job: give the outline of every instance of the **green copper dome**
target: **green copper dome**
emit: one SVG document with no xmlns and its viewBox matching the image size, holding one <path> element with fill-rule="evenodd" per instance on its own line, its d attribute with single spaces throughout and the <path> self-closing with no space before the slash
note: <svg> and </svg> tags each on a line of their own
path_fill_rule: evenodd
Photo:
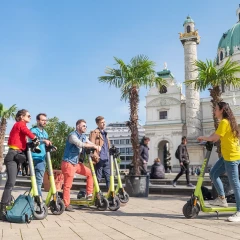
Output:
<svg viewBox="0 0 240 240">
<path fill-rule="evenodd" d="M 187 23 L 194 23 L 194 20 L 189 16 L 188 15 L 185 21 L 184 20 L 183 26 Z"/>
<path fill-rule="evenodd" d="M 224 56 L 232 55 L 234 52 L 234 48 L 238 47 L 240 44 L 240 22 L 238 22 L 230 29 L 224 33 L 223 34 L 220 40 L 218 45 L 218 49 L 221 48 L 222 48 L 226 51 L 225 52 Z"/>
<path fill-rule="evenodd" d="M 174 79 L 174 77 L 170 70 L 166 69 L 161 70 L 163 71 L 157 72 L 157 75 L 162 78 L 170 78 Z"/>
</svg>

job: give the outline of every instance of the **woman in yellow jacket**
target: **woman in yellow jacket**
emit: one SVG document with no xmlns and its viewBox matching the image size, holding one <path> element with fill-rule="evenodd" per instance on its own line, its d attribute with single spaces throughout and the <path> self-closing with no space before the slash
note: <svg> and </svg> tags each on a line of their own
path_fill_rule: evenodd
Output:
<svg viewBox="0 0 240 240">
<path fill-rule="evenodd" d="M 219 197 L 214 200 L 210 201 L 209 200 L 209 204 L 217 206 L 228 207 L 228 204 L 225 198 L 224 188 L 221 179 L 218 177 L 227 171 L 227 173 L 230 185 L 234 191 L 236 202 L 237 211 L 235 214 L 228 218 L 228 221 L 235 222 L 240 222 L 240 187 L 238 167 L 240 163 L 240 155 L 239 136 L 239 132 L 238 125 L 231 109 L 228 103 L 223 102 L 219 102 L 215 107 L 214 112 L 216 118 L 220 120 L 218 128 L 210 137 L 202 136 L 198 137 L 198 141 L 210 141 L 217 142 L 220 138 L 221 144 L 221 153 L 222 155 L 213 167 L 210 172 L 210 176 L 213 183 L 218 193 Z"/>
</svg>

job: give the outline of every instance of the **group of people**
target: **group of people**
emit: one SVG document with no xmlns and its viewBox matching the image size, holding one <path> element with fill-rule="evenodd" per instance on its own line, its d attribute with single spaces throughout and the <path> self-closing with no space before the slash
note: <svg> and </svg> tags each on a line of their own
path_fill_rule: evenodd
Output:
<svg viewBox="0 0 240 240">
<path fill-rule="evenodd" d="M 92 158 L 95 163 L 95 168 L 98 181 L 100 181 L 103 173 L 105 178 L 107 188 L 109 187 L 110 177 L 109 152 L 110 144 L 105 127 L 106 126 L 104 117 L 98 116 L 95 120 L 97 125 L 96 129 L 90 132 L 89 139 L 86 135 L 87 124 L 85 120 L 81 119 L 76 122 L 76 129 L 68 135 L 61 166 L 62 172 L 64 176 L 63 199 L 67 211 L 74 211 L 70 203 L 70 191 L 75 173 L 83 175 L 87 177 L 86 196 L 89 200 L 92 196 L 93 190 L 93 179 L 90 169 L 83 164 L 79 156 L 84 155 L 84 148 L 93 148 L 95 151 Z M 234 191 L 236 202 L 237 212 L 232 216 L 228 218 L 228 221 L 236 222 L 240 222 L 240 188 L 238 166 L 240 163 L 240 157 L 239 132 L 238 125 L 229 104 L 224 102 L 218 102 L 214 109 L 215 116 L 219 121 L 218 129 L 210 136 L 202 136 L 198 137 L 197 141 L 209 141 L 214 142 L 221 141 L 221 155 L 222 155 L 210 171 L 210 177 L 219 195 L 216 199 L 208 202 L 212 205 L 224 207 L 229 207 L 226 200 L 223 185 L 219 176 L 225 173 L 228 175 L 230 185 Z M 6 213 L 6 207 L 11 201 L 11 193 L 16 181 L 19 165 L 26 160 L 25 152 L 28 139 L 40 147 L 42 153 L 32 153 L 39 195 L 42 196 L 41 188 L 46 165 L 45 160 L 46 151 L 45 150 L 45 145 L 52 145 L 51 141 L 48 139 L 48 135 L 44 128 L 47 122 L 47 115 L 43 113 L 38 114 L 36 118 L 37 125 L 29 130 L 26 125 L 31 120 L 31 116 L 27 110 L 23 109 L 17 112 L 14 125 L 10 133 L 8 142 L 9 150 L 4 160 L 8 177 L 2 196 L 0 210 L 0 219 L 3 220 Z M 178 147 L 181 170 L 172 183 L 174 187 L 178 179 L 182 174 L 186 173 L 187 186 L 193 186 L 189 180 L 189 157 L 186 146 L 187 142 L 187 137 L 182 137 L 182 144 Z M 150 140 L 148 137 L 144 137 L 141 142 L 140 151 L 141 171 L 145 174 L 147 173 L 148 153 L 148 144 Z M 154 162 L 151 171 L 152 178 L 162 177 L 165 170 L 158 157 Z"/>
<path fill-rule="evenodd" d="M 87 177 L 86 196 L 89 200 L 92 196 L 93 190 L 93 179 L 90 169 L 84 165 L 79 156 L 84 156 L 84 148 L 91 148 L 96 149 L 92 158 L 95 163 L 95 168 L 98 181 L 100 181 L 103 173 L 105 178 L 107 187 L 109 187 L 110 179 L 110 175 L 109 152 L 110 144 L 105 127 L 105 118 L 99 115 L 96 119 L 97 128 L 93 131 L 91 131 L 89 140 L 86 134 L 87 125 L 85 120 L 81 119 L 76 122 L 76 129 L 67 136 L 64 153 L 61 165 L 61 169 L 64 176 L 63 199 L 66 211 L 74 211 L 72 206 L 70 204 L 70 191 L 75 173 L 83 175 Z M 5 220 L 6 208 L 11 202 L 11 193 L 16 182 L 16 177 L 18 173 L 19 165 L 27 161 L 26 150 L 28 141 L 32 141 L 35 145 L 39 147 L 41 151 L 40 153 L 34 152 L 32 154 L 37 185 L 39 195 L 42 196 L 41 187 L 43 182 L 43 178 L 46 167 L 46 160 L 45 162 L 46 153 L 45 146 L 53 145 L 48 138 L 48 134 L 44 128 L 47 123 L 47 116 L 45 113 L 41 113 L 36 116 L 37 125 L 29 130 L 26 124 L 30 122 L 31 116 L 27 110 L 23 109 L 18 111 L 15 118 L 16 122 L 10 132 L 8 142 L 9 149 L 7 154 L 4 159 L 4 164 L 5 164 L 8 177 L 2 196 L 0 208 L 0 219 Z"/>
</svg>

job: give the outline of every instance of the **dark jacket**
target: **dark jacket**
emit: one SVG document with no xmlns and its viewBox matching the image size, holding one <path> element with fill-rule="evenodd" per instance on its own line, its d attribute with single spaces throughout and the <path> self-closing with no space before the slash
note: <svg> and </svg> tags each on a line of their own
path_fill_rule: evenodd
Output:
<svg viewBox="0 0 240 240">
<path fill-rule="evenodd" d="M 148 153 L 149 149 L 147 145 L 140 145 L 140 159 L 143 163 L 144 159 L 147 163 L 148 162 L 149 156 L 149 151 Z"/>
<path fill-rule="evenodd" d="M 165 170 L 164 166 L 160 163 L 154 163 L 151 168 L 151 172 L 150 177 L 152 179 L 164 179 L 165 177 Z"/>
<path fill-rule="evenodd" d="M 179 158 L 180 162 L 189 161 L 189 156 L 186 145 L 185 144 L 181 144 L 180 146 L 179 144 Z"/>
</svg>

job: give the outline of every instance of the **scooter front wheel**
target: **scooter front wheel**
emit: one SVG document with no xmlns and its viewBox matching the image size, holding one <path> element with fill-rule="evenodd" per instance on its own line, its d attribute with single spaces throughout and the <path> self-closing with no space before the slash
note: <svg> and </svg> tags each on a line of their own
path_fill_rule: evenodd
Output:
<svg viewBox="0 0 240 240">
<path fill-rule="evenodd" d="M 51 212 L 55 215 L 61 215 L 65 210 L 65 206 L 63 201 L 58 197 L 57 201 L 56 203 L 53 199 L 50 203 L 50 208 Z"/>
<path fill-rule="evenodd" d="M 108 200 L 104 197 L 99 201 L 98 199 L 97 208 L 99 211 L 106 211 L 109 205 L 109 204 Z"/>
<path fill-rule="evenodd" d="M 192 201 L 188 201 L 183 207 L 183 210 L 182 210 L 185 217 L 189 219 L 191 219 L 197 217 L 200 211 L 200 207 L 198 203 L 197 202 L 196 206 L 193 206 L 191 202 Z"/>
<path fill-rule="evenodd" d="M 113 197 L 115 198 L 108 199 L 109 205 L 109 207 L 108 207 L 111 211 L 115 211 L 119 209 L 120 207 L 120 201 L 118 197 Z"/>
<path fill-rule="evenodd" d="M 46 218 L 48 214 L 48 209 L 46 205 L 45 204 L 41 204 L 41 209 L 41 211 L 39 206 L 36 206 L 38 204 L 36 204 L 34 209 L 33 215 L 35 219 L 40 220 L 42 220 Z"/>
<path fill-rule="evenodd" d="M 127 203 L 129 201 L 129 197 L 128 193 L 124 192 L 123 194 L 117 194 L 118 197 L 121 203 Z"/>
</svg>

